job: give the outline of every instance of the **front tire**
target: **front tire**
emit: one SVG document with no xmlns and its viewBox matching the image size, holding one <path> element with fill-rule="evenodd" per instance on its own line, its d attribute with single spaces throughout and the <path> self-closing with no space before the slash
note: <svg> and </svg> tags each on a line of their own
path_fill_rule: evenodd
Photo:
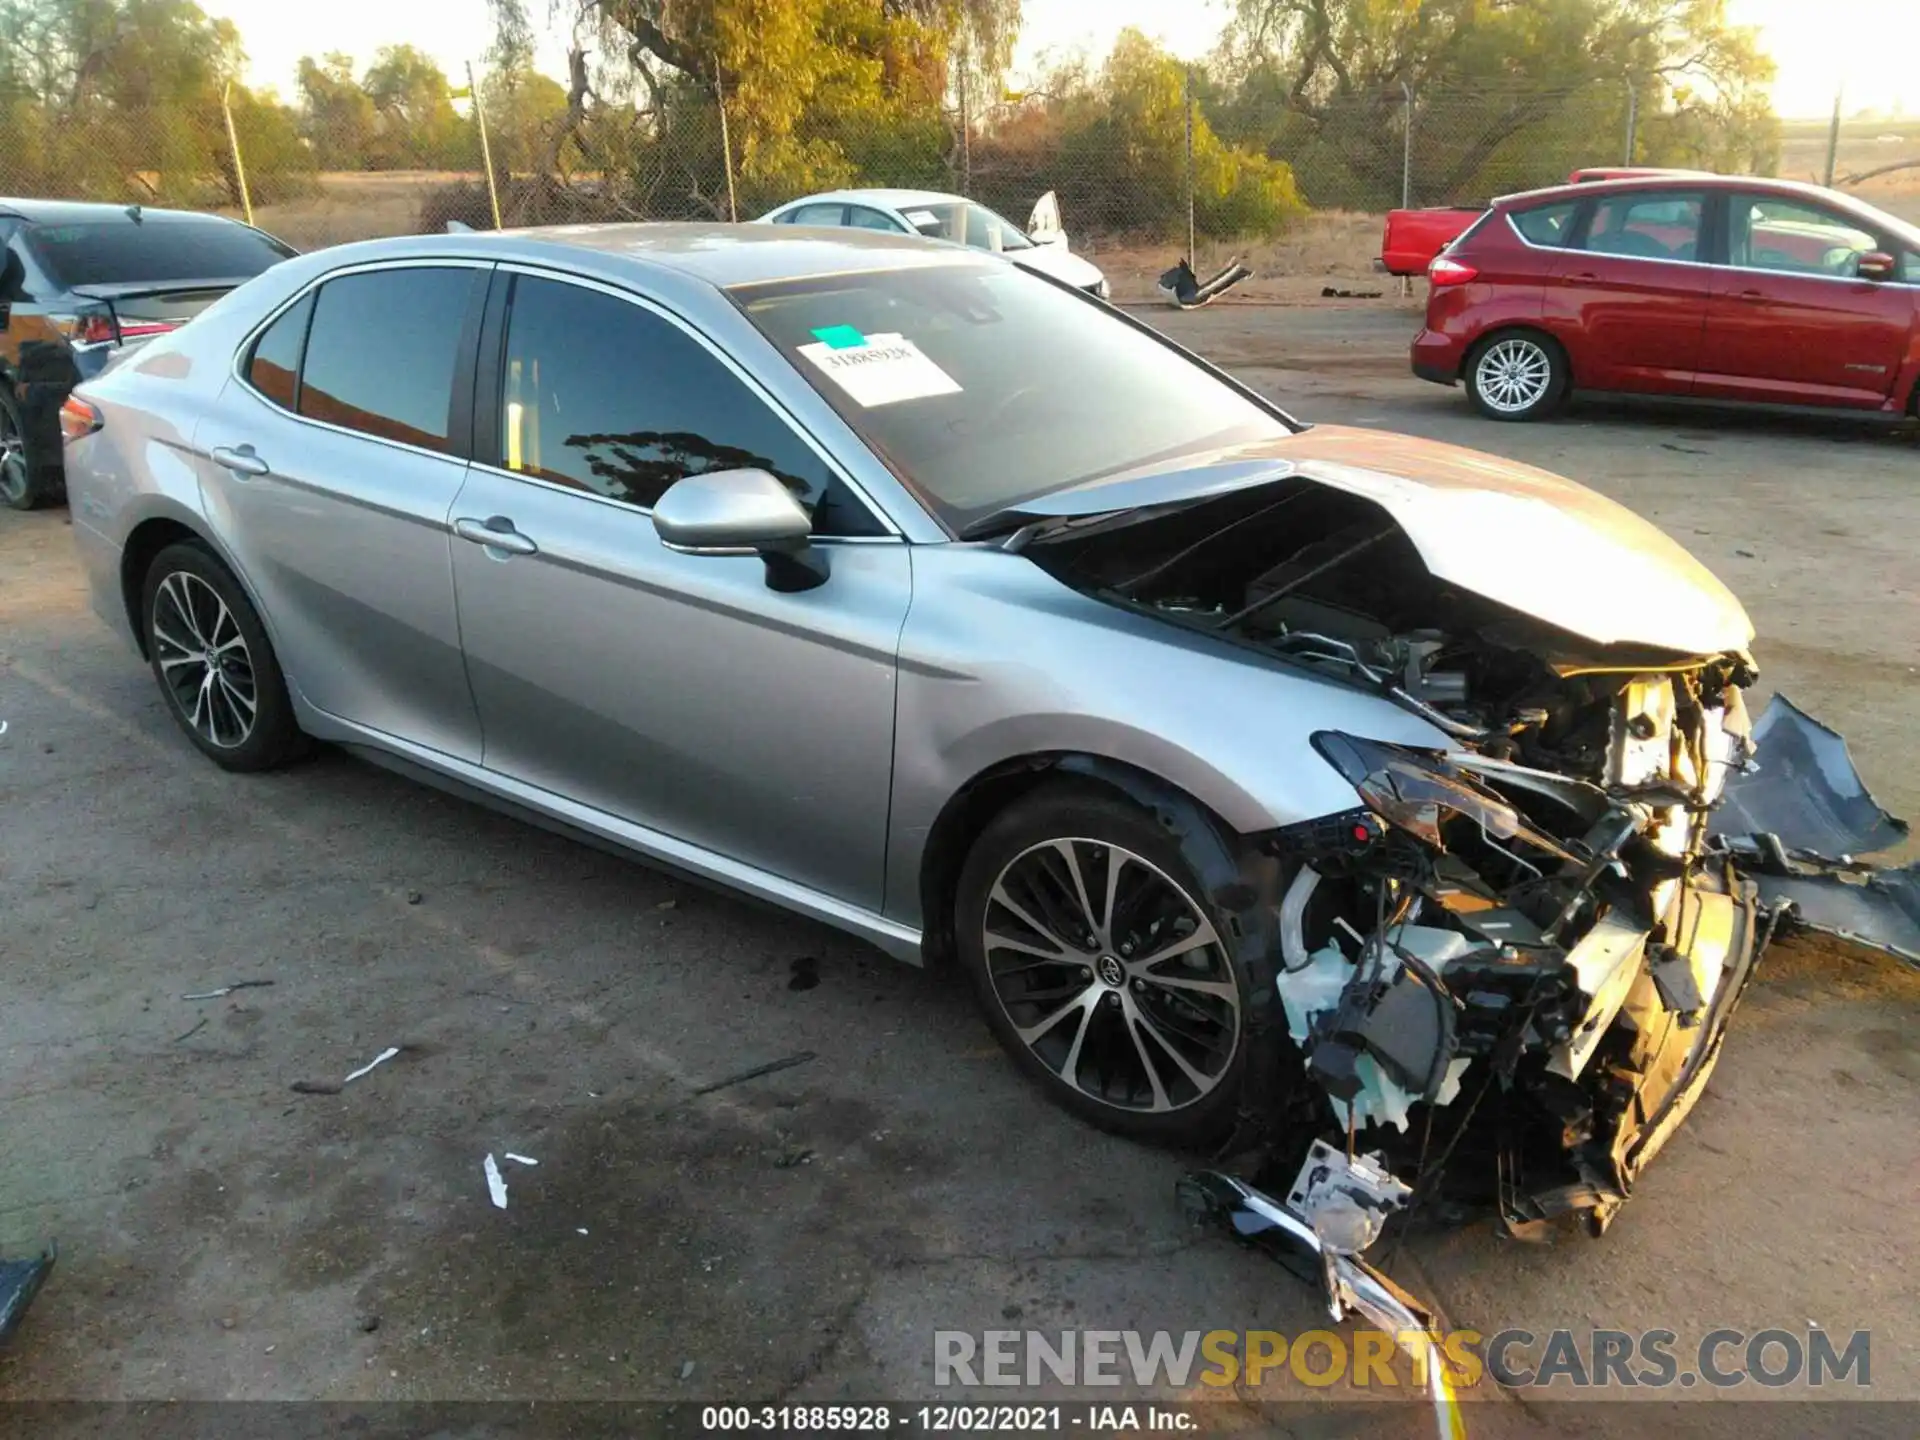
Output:
<svg viewBox="0 0 1920 1440">
<path fill-rule="evenodd" d="M 143 630 L 151 668 L 172 716 L 200 751 L 224 769 L 241 772 L 267 771 L 297 757 L 305 748 L 281 672 L 262 624 L 235 578 L 209 551 L 197 543 L 181 542 L 162 549 L 148 569 L 142 587 Z"/>
<path fill-rule="evenodd" d="M 1530 331 L 1506 331 L 1484 339 L 1469 356 L 1465 376 L 1467 392 L 1476 409 L 1486 418 L 1509 422 L 1528 421 L 1543 418 L 1558 408 L 1568 391 L 1570 374 L 1564 353 L 1557 343 L 1545 335 Z"/>
<path fill-rule="evenodd" d="M 1170 832 L 1139 806 L 1097 787 L 1063 781 L 1036 792 L 995 818 L 977 840 L 961 873 L 956 901 L 957 948 L 990 1026 L 1022 1072 L 1068 1111 L 1108 1131 L 1159 1144 L 1196 1148 L 1220 1137 L 1234 1119 L 1247 1063 L 1246 1023 L 1252 987 L 1233 917 L 1217 908 Z"/>
</svg>

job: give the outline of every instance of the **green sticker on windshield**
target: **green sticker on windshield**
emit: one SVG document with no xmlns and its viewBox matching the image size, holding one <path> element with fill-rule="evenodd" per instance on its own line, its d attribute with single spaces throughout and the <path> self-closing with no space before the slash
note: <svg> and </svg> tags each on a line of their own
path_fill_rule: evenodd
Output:
<svg viewBox="0 0 1920 1440">
<path fill-rule="evenodd" d="M 844 324 L 815 329 L 811 333 L 832 350 L 842 350 L 863 347 L 867 343 L 865 335 L 853 326 Z"/>
</svg>

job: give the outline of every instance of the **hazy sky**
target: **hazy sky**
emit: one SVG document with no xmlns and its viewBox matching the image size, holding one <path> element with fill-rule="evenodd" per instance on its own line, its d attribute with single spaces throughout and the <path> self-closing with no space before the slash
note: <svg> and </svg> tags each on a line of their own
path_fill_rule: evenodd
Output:
<svg viewBox="0 0 1920 1440">
<path fill-rule="evenodd" d="M 1844 85 L 1847 109 L 1920 109 L 1920 4 L 1915 0 L 1729 0 L 1734 21 L 1758 26 L 1780 69 L 1774 97 L 1778 112 L 1789 117 L 1821 116 L 1830 110 L 1836 87 Z M 250 54 L 253 80 L 289 91 L 301 55 L 344 49 L 363 65 L 381 44 L 409 42 L 435 56 L 451 75 L 486 49 L 490 33 L 484 0 L 324 0 L 317 4 L 293 4 L 286 0 L 199 0 L 206 12 L 236 21 Z M 1103 55 L 1120 29 L 1132 24 L 1185 59 L 1208 51 L 1231 9 L 1228 0 L 1024 0 L 1025 19 L 1016 64 L 1025 70 L 1046 53 Z M 566 36 L 554 32 L 542 44 L 541 67 L 563 76 Z M 529 9 L 538 19 L 546 0 L 529 0 Z"/>
</svg>

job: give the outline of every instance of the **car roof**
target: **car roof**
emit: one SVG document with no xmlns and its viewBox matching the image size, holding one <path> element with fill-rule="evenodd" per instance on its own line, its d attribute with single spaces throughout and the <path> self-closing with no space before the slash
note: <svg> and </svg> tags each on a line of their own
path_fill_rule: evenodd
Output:
<svg viewBox="0 0 1920 1440">
<path fill-rule="evenodd" d="M 962 247 L 914 236 L 835 227 L 652 222 L 555 226 L 502 231 L 413 236 L 367 241 L 319 252 L 336 266 L 390 259 L 461 255 L 533 262 L 562 267 L 597 261 L 679 273 L 721 288 L 851 273 L 1002 262 Z"/>
<path fill-rule="evenodd" d="M 205 212 L 108 203 L 0 197 L 0 217 L 23 219 L 35 224 L 60 225 L 112 222 L 134 223 L 137 215 L 138 222 L 212 221 L 229 224 L 241 223 L 227 217 Z"/>
<path fill-rule="evenodd" d="M 788 204 L 842 201 L 861 201 L 897 209 L 919 205 L 969 203 L 966 198 L 955 194 L 913 189 L 887 188 L 848 188 L 805 196 Z M 784 204 L 779 209 L 790 208 Z"/>
<path fill-rule="evenodd" d="M 1834 204 L 1852 204 L 1850 197 L 1818 185 L 1767 177 L 1722 175 L 1709 172 L 1670 171 L 1564 184 L 1497 197 L 1492 204 L 1500 208 L 1557 199 L 1577 199 L 1614 193 L 1671 190 L 1693 191 L 1760 190 Z"/>
</svg>

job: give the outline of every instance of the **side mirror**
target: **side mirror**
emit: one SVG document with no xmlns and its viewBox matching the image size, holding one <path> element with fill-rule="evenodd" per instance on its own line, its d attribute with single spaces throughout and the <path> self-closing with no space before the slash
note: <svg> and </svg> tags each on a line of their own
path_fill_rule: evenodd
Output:
<svg viewBox="0 0 1920 1440">
<path fill-rule="evenodd" d="M 763 469 L 740 469 L 691 475 L 671 485 L 655 504 L 651 519 L 664 546 L 683 553 L 711 555 L 759 554 L 765 562 L 768 586 L 785 593 L 813 588 L 828 579 L 826 557 L 810 548 L 811 518 L 785 484 Z"/>
<path fill-rule="evenodd" d="M 1858 259 L 1856 273 L 1858 278 L 1875 281 L 1891 281 L 1896 274 L 1897 262 L 1893 256 L 1885 252 L 1874 251 L 1863 254 Z"/>
</svg>

